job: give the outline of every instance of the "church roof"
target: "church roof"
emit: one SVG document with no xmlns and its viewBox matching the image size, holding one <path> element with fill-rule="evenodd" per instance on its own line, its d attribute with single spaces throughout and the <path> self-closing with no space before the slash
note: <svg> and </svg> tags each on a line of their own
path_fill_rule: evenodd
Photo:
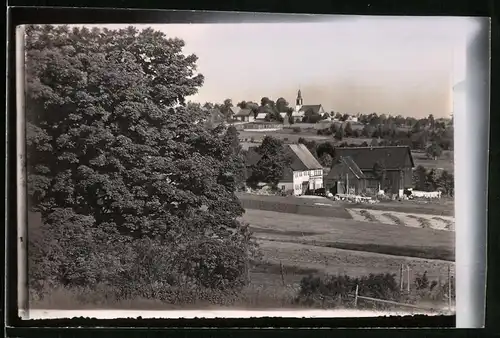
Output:
<svg viewBox="0 0 500 338">
<path fill-rule="evenodd" d="M 302 105 L 302 106 L 299 111 L 307 112 L 310 108 L 312 110 L 314 114 L 318 114 L 321 109 L 321 104 L 317 104 L 319 105 Z"/>
</svg>

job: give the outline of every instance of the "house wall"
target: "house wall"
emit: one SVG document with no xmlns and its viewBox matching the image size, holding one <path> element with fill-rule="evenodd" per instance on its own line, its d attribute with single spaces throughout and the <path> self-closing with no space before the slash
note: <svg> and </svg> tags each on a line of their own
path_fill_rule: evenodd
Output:
<svg viewBox="0 0 500 338">
<path fill-rule="evenodd" d="M 389 187 L 389 191 L 392 193 L 396 193 L 400 190 L 401 180 L 401 174 L 399 170 L 387 170 L 386 173 L 386 183 Z"/>
<path fill-rule="evenodd" d="M 411 163 L 409 168 L 405 168 L 404 173 L 403 184 L 403 188 L 411 188 L 413 185 L 413 178 L 412 180 L 413 173 L 413 169 L 411 168 Z"/>
<path fill-rule="evenodd" d="M 279 182 L 278 186 L 280 190 L 285 191 L 295 190 L 294 189 L 294 183 L 292 182 Z"/>
<path fill-rule="evenodd" d="M 294 195 L 299 195 L 303 194 L 302 186 L 304 182 L 309 182 L 309 189 L 313 190 L 323 188 L 323 169 L 317 169 L 319 170 L 305 171 L 294 171 L 293 176 L 293 185 Z"/>
</svg>

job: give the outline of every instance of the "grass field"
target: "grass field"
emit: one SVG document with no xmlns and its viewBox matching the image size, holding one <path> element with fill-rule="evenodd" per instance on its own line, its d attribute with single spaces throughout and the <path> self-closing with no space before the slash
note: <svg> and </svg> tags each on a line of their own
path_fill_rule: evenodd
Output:
<svg viewBox="0 0 500 338">
<path fill-rule="evenodd" d="M 278 286 L 283 283 L 280 270 L 281 263 L 285 272 L 286 285 L 296 287 L 302 277 L 312 274 L 343 274 L 358 276 L 374 273 L 398 273 L 401 264 L 409 264 L 413 272 L 420 274 L 426 271 L 429 278 L 436 280 L 445 278 L 448 266 L 454 261 L 454 232 L 445 230 L 452 230 L 453 203 L 447 202 L 435 205 L 422 205 L 411 201 L 381 203 L 354 208 L 350 205 L 321 198 L 286 197 L 239 194 L 240 201 L 264 201 L 270 205 L 275 204 L 295 205 L 304 208 L 316 208 L 316 210 L 345 210 L 350 217 L 331 217 L 325 216 L 326 211 L 316 215 L 300 213 L 279 212 L 256 208 L 247 208 L 242 220 L 249 223 L 264 255 L 264 263 L 256 268 L 252 273 L 252 284 Z M 373 218 L 369 221 L 359 213 L 360 209 L 370 213 Z M 419 222 L 419 218 L 425 218 L 431 225 L 424 228 Z"/>
<path fill-rule="evenodd" d="M 243 217 L 244 221 L 249 223 L 255 233 L 256 238 L 269 241 L 285 242 L 369 252 L 443 260 L 454 261 L 454 233 L 432 229 L 422 229 L 378 222 L 370 222 L 355 220 L 288 214 L 259 210 L 247 210 Z"/>
<path fill-rule="evenodd" d="M 445 170 L 452 173 L 454 172 L 454 168 L 453 151 L 443 151 L 442 155 L 436 160 L 428 158 L 425 153 L 419 152 L 411 152 L 416 166 L 422 165 L 424 167 L 428 169 L 432 169 Z"/>
</svg>

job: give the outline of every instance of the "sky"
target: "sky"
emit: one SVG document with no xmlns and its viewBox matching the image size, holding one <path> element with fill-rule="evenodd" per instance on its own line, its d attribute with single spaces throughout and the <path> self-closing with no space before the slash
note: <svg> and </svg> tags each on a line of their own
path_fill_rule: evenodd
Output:
<svg viewBox="0 0 500 338">
<path fill-rule="evenodd" d="M 432 114 L 437 117 L 448 117 L 452 111 L 452 86 L 465 78 L 465 57 L 466 35 L 473 29 L 474 21 L 465 18 L 427 17 L 375 17 L 345 16 L 340 20 L 323 18 L 317 22 L 277 23 L 235 23 L 133 25 L 140 29 L 149 26 L 162 31 L 169 37 L 182 38 L 186 44 L 183 52 L 198 55 L 198 71 L 205 76 L 204 84 L 197 94 L 187 99 L 197 102 L 222 102 L 229 97 L 235 104 L 243 100 L 258 102 L 265 96 L 275 100 L 283 96 L 293 107 L 298 89 L 302 92 L 304 104 L 322 104 L 325 110 L 346 113 L 387 113 L 395 115 L 422 117 Z M 105 25 L 109 28 L 121 28 L 128 25 Z"/>
</svg>

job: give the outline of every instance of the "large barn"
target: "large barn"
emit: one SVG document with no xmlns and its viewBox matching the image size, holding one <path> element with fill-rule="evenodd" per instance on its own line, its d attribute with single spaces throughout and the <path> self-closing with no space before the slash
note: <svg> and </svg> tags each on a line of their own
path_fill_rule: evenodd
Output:
<svg viewBox="0 0 500 338">
<path fill-rule="evenodd" d="M 346 182 L 346 173 L 348 176 L 350 171 L 353 174 L 351 183 L 356 183 L 356 187 L 357 193 L 375 191 L 381 188 L 386 188 L 387 192 L 395 194 L 402 195 L 404 189 L 412 187 L 412 175 L 414 163 L 410 148 L 406 146 L 380 146 L 378 147 L 338 147 L 334 149 L 333 163 L 331 171 L 332 173 L 328 178 L 330 186 L 332 184 L 332 180 L 338 178 L 337 181 Z M 385 181 L 381 182 L 375 171 L 376 163 L 383 169 L 384 173 Z M 353 173 L 357 172 L 359 179 Z M 359 175 L 360 171 L 363 176 Z"/>
</svg>

